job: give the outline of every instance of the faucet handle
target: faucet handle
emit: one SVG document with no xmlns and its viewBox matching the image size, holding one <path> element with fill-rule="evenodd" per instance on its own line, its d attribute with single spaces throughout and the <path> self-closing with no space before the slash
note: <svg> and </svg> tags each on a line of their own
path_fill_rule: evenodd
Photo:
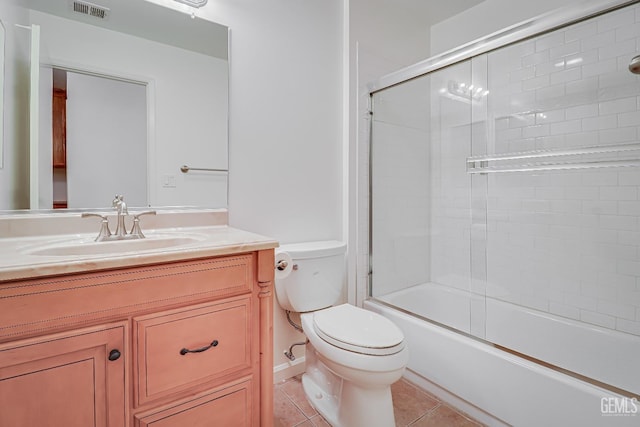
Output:
<svg viewBox="0 0 640 427">
<path fill-rule="evenodd" d="M 133 215 L 133 225 L 131 230 L 130 235 L 133 238 L 145 238 L 145 237 L 140 227 L 140 221 L 139 217 L 143 215 L 156 215 L 156 211 L 145 211 Z"/>
<path fill-rule="evenodd" d="M 105 215 L 93 213 L 85 212 L 81 214 L 81 218 L 92 217 L 97 217 L 101 218 L 101 227 L 98 235 L 95 240 L 97 242 L 102 241 L 108 239 L 111 235 L 111 231 L 110 231 L 107 217 Z"/>
</svg>

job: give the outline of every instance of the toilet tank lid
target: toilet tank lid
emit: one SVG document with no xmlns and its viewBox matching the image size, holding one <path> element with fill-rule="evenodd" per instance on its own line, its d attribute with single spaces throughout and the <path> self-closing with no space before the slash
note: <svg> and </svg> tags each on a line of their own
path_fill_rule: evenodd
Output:
<svg viewBox="0 0 640 427">
<path fill-rule="evenodd" d="M 276 249 L 276 253 L 286 252 L 294 259 L 317 258 L 343 254 L 346 252 L 346 243 L 334 240 L 329 240 L 325 241 L 319 241 L 285 244 Z"/>
</svg>

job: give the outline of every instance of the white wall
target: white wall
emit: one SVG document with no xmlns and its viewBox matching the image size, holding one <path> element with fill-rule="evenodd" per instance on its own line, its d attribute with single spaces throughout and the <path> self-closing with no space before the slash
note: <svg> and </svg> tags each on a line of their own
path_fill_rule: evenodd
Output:
<svg viewBox="0 0 640 427">
<path fill-rule="evenodd" d="M 229 218 L 232 226 L 271 236 L 283 243 L 342 238 L 343 193 L 342 140 L 343 119 L 342 96 L 342 65 L 343 2 L 339 0 L 313 0 L 302 2 L 283 0 L 212 0 L 196 14 L 231 28 L 230 71 L 230 129 Z M 290 327 L 276 301 L 274 330 L 275 340 L 275 365 L 287 363 L 283 353 L 293 342 L 302 340 L 301 336 Z M 176 9 L 191 10 L 172 1 L 152 0 Z M 303 355 L 302 347 L 296 347 L 294 354 Z"/>
</svg>

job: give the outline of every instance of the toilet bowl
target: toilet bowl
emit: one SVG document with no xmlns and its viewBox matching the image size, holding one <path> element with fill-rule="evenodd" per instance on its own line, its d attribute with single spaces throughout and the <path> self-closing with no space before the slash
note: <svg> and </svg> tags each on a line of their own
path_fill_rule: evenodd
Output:
<svg viewBox="0 0 640 427">
<path fill-rule="evenodd" d="M 282 245 L 276 253 L 276 263 L 283 259 L 291 270 L 276 275 L 276 295 L 279 303 L 285 310 L 300 312 L 302 328 L 308 339 L 305 357 L 305 371 L 302 378 L 303 387 L 308 400 L 333 427 L 391 427 L 395 425 L 390 385 L 401 378 L 408 361 L 409 354 L 402 331 L 389 320 L 380 315 L 349 304 L 333 305 L 338 300 L 343 283 L 345 245 L 338 241 Z"/>
<path fill-rule="evenodd" d="M 303 387 L 310 403 L 334 426 L 355 426 L 378 427 L 395 426 L 390 385 L 400 379 L 408 361 L 408 348 L 404 345 L 402 332 L 387 319 L 378 314 L 345 304 L 311 313 L 305 313 L 301 315 L 302 326 L 308 339 L 306 367 L 303 377 Z M 368 319 L 380 331 L 381 335 L 375 335 L 375 328 L 363 327 Z M 342 323 L 343 329 L 331 329 L 331 326 L 338 326 Z M 331 384 L 341 384 L 337 391 Z M 362 331 L 361 335 L 357 334 L 358 329 Z M 350 319 L 345 323 L 341 322 L 346 319 Z"/>
</svg>

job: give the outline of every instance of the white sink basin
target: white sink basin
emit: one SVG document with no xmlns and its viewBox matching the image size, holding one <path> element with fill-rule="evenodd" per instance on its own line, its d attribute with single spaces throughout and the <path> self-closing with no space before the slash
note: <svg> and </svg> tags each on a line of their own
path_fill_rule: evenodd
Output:
<svg viewBox="0 0 640 427">
<path fill-rule="evenodd" d="M 91 238 L 69 240 L 31 248 L 25 252 L 30 255 L 45 256 L 59 256 L 116 254 L 146 251 L 184 246 L 196 243 L 205 239 L 205 236 L 196 235 L 170 234 L 152 234 L 143 239 L 106 241 L 96 242 Z"/>
</svg>

